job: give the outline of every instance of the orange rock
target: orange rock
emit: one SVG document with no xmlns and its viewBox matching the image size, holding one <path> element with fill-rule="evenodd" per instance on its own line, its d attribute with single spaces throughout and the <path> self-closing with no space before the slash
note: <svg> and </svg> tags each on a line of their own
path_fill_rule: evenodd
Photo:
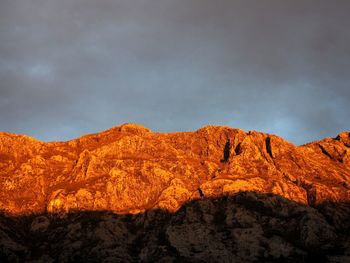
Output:
<svg viewBox="0 0 350 263">
<path fill-rule="evenodd" d="M 329 138 L 297 147 L 277 136 L 253 131 L 247 133 L 239 129 L 220 126 L 207 126 L 193 132 L 171 133 L 155 133 L 146 128 L 136 124 L 125 124 L 100 133 L 88 135 L 66 142 L 56 142 L 44 143 L 27 136 L 4 133 L 0 133 L 0 205 L 3 212 L 14 215 L 46 212 L 55 213 L 65 213 L 76 210 L 91 211 L 111 211 L 117 213 L 135 213 L 155 208 L 161 208 L 170 211 L 175 211 L 188 200 L 214 196 L 228 195 L 244 191 L 252 191 L 264 193 L 274 193 L 296 202 L 314 204 L 326 201 L 350 201 L 350 132 L 342 132 L 334 139 Z"/>
</svg>

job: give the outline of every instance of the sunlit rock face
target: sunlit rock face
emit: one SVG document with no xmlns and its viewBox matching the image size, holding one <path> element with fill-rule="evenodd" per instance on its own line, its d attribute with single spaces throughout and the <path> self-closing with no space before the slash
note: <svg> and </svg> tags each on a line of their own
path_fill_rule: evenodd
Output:
<svg viewBox="0 0 350 263">
<path fill-rule="evenodd" d="M 69 262 L 76 260 L 114 262 L 152 262 L 156 260 L 164 262 L 190 261 L 195 262 L 274 262 L 281 259 L 294 259 L 286 262 L 306 262 L 310 260 L 328 260 L 335 262 L 349 261 L 350 245 L 349 209 L 350 193 L 350 132 L 344 132 L 335 137 L 299 146 L 294 145 L 275 135 L 218 126 L 208 126 L 193 132 L 171 133 L 157 133 L 137 124 L 125 124 L 100 133 L 84 136 L 71 141 L 45 143 L 26 136 L 0 132 L 0 208 L 3 215 L 0 219 L 0 260 L 21 262 L 29 260 Z M 311 257 L 317 252 L 321 257 Z"/>
<path fill-rule="evenodd" d="M 174 133 L 153 133 L 148 129 L 135 124 L 124 124 L 101 133 L 89 135 L 67 142 L 44 143 L 29 137 L 5 133 L 0 133 L 0 204 L 3 212 L 12 215 L 18 215 L 47 212 L 52 213 L 64 213 L 78 211 L 111 211 L 117 213 L 136 213 L 158 208 L 173 212 L 179 209 L 184 202 L 205 197 L 218 197 L 245 191 L 277 194 L 288 199 L 305 204 L 315 205 L 327 201 L 348 201 L 350 197 L 350 138 L 347 132 L 341 133 L 334 139 L 326 139 L 301 146 L 296 146 L 276 136 L 252 131 L 248 132 L 227 127 L 207 126 L 194 132 Z"/>
</svg>

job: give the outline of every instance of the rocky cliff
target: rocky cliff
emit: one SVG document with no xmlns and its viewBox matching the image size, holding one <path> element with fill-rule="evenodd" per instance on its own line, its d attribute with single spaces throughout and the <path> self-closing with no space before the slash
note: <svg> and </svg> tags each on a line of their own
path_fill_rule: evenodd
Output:
<svg viewBox="0 0 350 263">
<path fill-rule="evenodd" d="M 112 262 L 122 255 L 121 261 L 192 261 L 204 262 L 265 261 L 284 259 L 306 260 L 316 251 L 323 260 L 344 259 L 349 251 L 348 227 L 350 191 L 350 132 L 344 132 L 334 138 L 330 138 L 300 146 L 296 146 L 274 135 L 219 126 L 208 126 L 193 132 L 171 133 L 156 133 L 136 124 L 125 124 L 100 133 L 85 136 L 66 142 L 55 142 L 45 143 L 26 136 L 0 132 L 0 207 L 2 214 L 0 225 L 0 252 L 4 259 L 22 260 L 37 259 L 44 260 L 74 261 L 72 256 L 88 247 L 96 252 L 88 258 L 105 259 Z M 86 223 L 90 233 L 81 227 Z M 77 236 L 68 238 L 72 230 Z M 90 239 L 90 245 L 83 244 Z"/>
</svg>

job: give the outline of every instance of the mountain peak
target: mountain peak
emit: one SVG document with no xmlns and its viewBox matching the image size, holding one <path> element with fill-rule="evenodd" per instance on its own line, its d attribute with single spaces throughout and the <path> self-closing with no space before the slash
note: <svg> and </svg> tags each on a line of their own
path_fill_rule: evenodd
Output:
<svg viewBox="0 0 350 263">
<path fill-rule="evenodd" d="M 116 128 L 120 130 L 118 131 L 132 133 L 136 134 L 140 134 L 144 133 L 151 132 L 151 130 L 141 125 L 134 123 L 125 123 L 121 125 L 116 127 Z"/>
</svg>

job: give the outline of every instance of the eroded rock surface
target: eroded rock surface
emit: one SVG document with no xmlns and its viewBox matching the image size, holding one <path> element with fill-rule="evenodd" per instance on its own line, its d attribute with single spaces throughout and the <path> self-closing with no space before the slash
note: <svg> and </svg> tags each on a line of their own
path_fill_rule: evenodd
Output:
<svg viewBox="0 0 350 263">
<path fill-rule="evenodd" d="M 203 196 L 208 197 L 220 196 L 241 191 L 253 191 L 277 194 L 297 202 L 315 204 L 328 200 L 337 201 L 347 201 L 350 197 L 350 142 L 349 133 L 341 133 L 334 139 L 326 139 L 298 147 L 276 136 L 252 131 L 247 133 L 241 130 L 227 127 L 213 126 L 205 127 L 194 132 L 178 133 L 153 133 L 144 127 L 133 124 L 126 124 L 98 134 L 89 135 L 67 142 L 44 143 L 29 137 L 5 133 L 0 133 L 0 184 L 2 188 L 0 195 L 0 204 L 3 212 L 14 215 L 48 212 L 93 211 L 107 210 L 119 213 L 126 212 L 140 212 L 153 208 L 160 208 L 175 212 L 184 202 Z"/>
<path fill-rule="evenodd" d="M 262 211 L 235 209 L 225 206 L 224 225 L 233 228 L 225 234 L 218 234 L 219 220 L 209 211 L 193 222 L 180 225 L 172 223 L 162 232 L 170 252 L 169 257 L 188 259 L 195 253 L 198 260 L 213 259 L 221 252 L 218 262 L 231 262 L 243 258 L 248 261 L 253 261 L 262 256 L 261 251 L 271 250 L 267 258 L 290 255 L 298 255 L 302 258 L 314 246 L 328 253 L 342 234 L 339 229 L 347 222 L 343 218 L 350 199 L 350 132 L 342 132 L 335 139 L 330 138 L 300 146 L 296 146 L 274 135 L 219 126 L 208 126 L 193 132 L 173 133 L 156 133 L 136 124 L 125 124 L 100 133 L 85 136 L 66 142 L 55 142 L 45 143 L 26 136 L 0 132 L 0 209 L 5 216 L 2 220 L 2 242 L 11 245 L 0 248 L 8 256 L 26 253 L 31 250 L 22 242 L 15 242 L 23 233 L 16 231 L 10 235 L 6 230 L 6 220 L 22 221 L 24 217 L 36 217 L 28 225 L 30 232 L 39 236 L 57 228 L 50 218 L 71 218 L 67 222 L 72 229 L 77 229 L 83 223 L 68 214 L 108 211 L 115 220 L 122 220 L 111 214 L 141 214 L 137 218 L 147 215 L 154 210 L 161 210 L 171 218 L 178 218 L 183 206 L 192 208 L 191 201 L 201 204 L 219 198 L 232 196 L 245 191 L 264 194 L 273 194 L 291 202 L 283 205 L 280 212 L 274 203 L 266 210 L 281 214 L 278 218 L 291 215 L 292 204 L 306 211 L 307 217 L 292 219 L 288 224 L 301 231 L 300 244 L 292 243 L 279 235 L 258 242 L 255 235 L 264 236 L 267 224 L 272 229 L 277 225 L 261 220 Z M 94 225 L 91 229 L 93 238 L 111 235 L 107 229 L 115 226 L 99 216 L 96 224 L 102 224 L 104 230 L 100 230 Z M 152 246 L 146 246 L 136 254 L 138 260 L 150 261 Z M 83 245 L 84 239 L 73 244 L 70 240 L 63 249 L 68 256 Z M 110 239 L 122 238 L 122 233 L 131 234 L 129 228 L 123 222 L 116 237 Z M 241 229 L 226 218 L 241 221 L 250 226 Z M 129 251 L 129 244 L 137 241 L 131 240 L 120 246 L 121 251 Z M 195 236 L 206 238 L 208 243 L 197 245 Z M 330 202 L 344 206 L 325 206 L 321 214 L 317 211 L 323 205 Z M 111 259 L 116 254 L 114 241 L 111 246 Z M 202 245 L 212 249 L 196 253 Z M 190 212 L 185 215 L 183 220 L 190 220 Z M 124 261 L 135 261 L 134 255 Z M 104 242 L 101 246 L 107 248 L 109 243 Z M 52 253 L 42 257 L 52 258 Z M 283 244 L 283 249 L 276 244 Z M 320 224 L 325 227 L 317 229 Z M 64 222 L 54 219 L 53 222 Z"/>
</svg>

